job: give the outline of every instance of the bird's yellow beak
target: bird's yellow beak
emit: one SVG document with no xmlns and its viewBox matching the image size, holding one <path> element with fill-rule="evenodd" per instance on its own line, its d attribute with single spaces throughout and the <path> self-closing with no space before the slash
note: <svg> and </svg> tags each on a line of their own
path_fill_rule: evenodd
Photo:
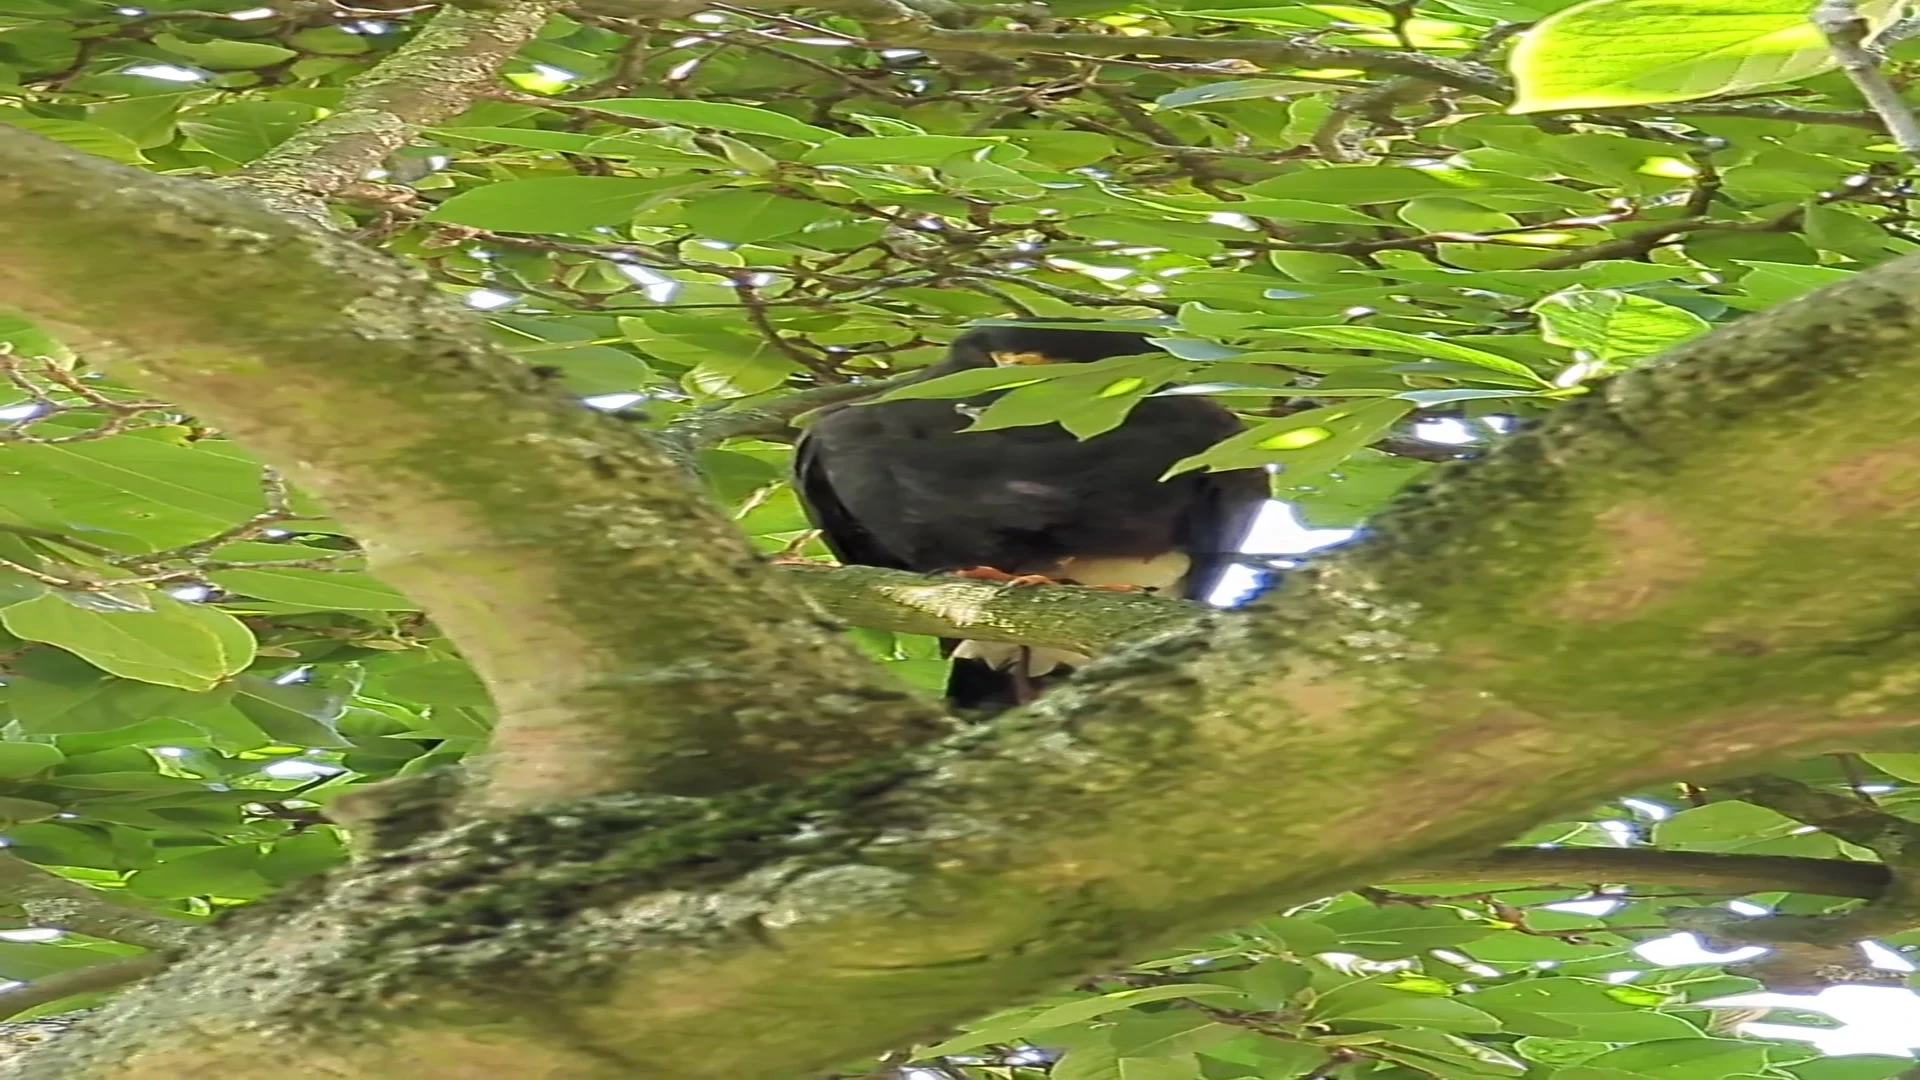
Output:
<svg viewBox="0 0 1920 1080">
<path fill-rule="evenodd" d="M 991 357 L 997 366 L 1023 366 L 1050 363 L 1052 359 L 1044 353 L 1034 352 L 1017 352 L 1001 351 L 989 353 Z"/>
</svg>

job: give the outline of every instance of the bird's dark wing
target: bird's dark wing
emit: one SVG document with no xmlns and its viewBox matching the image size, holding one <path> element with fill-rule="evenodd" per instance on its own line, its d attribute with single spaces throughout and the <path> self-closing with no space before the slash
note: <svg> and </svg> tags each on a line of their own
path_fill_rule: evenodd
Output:
<svg viewBox="0 0 1920 1080">
<path fill-rule="evenodd" d="M 821 534 L 822 541 L 841 564 L 910 569 L 901 557 L 883 547 L 842 502 L 833 488 L 821 458 L 822 448 L 820 439 L 805 435 L 797 442 L 793 476 L 796 496 L 808 518 Z"/>
<path fill-rule="evenodd" d="M 1207 473 L 1202 476 L 1194 500 L 1185 512 L 1181 525 L 1181 543 L 1192 561 L 1184 585 L 1185 599 L 1204 601 L 1210 597 L 1230 566 L 1239 561 L 1240 549 L 1264 504 L 1271 498 L 1269 476 L 1264 470 L 1252 469 Z"/>
<path fill-rule="evenodd" d="M 851 513 L 834 490 L 821 457 L 824 452 L 822 439 L 803 436 L 796 445 L 793 481 L 799 503 L 829 549 L 841 564 L 911 569 L 907 560 L 886 549 Z M 978 660 L 955 660 L 945 696 L 956 709 L 1001 711 L 1018 704 L 1013 677 Z M 939 638 L 940 655 L 949 657 L 962 641 Z"/>
</svg>

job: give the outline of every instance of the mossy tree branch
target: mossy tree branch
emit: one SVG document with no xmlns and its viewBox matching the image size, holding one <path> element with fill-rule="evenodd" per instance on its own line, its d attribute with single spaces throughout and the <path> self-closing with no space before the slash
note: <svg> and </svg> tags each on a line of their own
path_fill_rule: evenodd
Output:
<svg viewBox="0 0 1920 1080">
<path fill-rule="evenodd" d="M 1202 604 L 1153 596 L 1070 587 L 1015 588 L 965 579 L 932 576 L 868 567 L 784 565 L 779 574 L 797 584 L 829 614 L 853 626 L 907 633 L 999 641 L 1101 654 L 1126 641 L 1189 624 L 1211 609 Z"/>
<path fill-rule="evenodd" d="M 529 42 L 561 4 L 558 0 L 515 0 L 511 3 L 442 7 L 418 33 L 389 57 L 352 80 L 338 108 L 300 131 L 222 182 L 244 190 L 279 211 L 319 221 L 328 220 L 328 200 L 384 164 L 388 156 L 403 147 L 423 128 L 450 119 L 495 85 L 501 67 Z"/>
<path fill-rule="evenodd" d="M 522 805 L 591 790 L 709 791 L 809 773 L 921 741 L 944 728 L 937 711 L 899 687 L 839 640 L 797 591 L 766 572 L 746 542 L 656 445 L 560 395 L 486 344 L 477 322 L 395 261 L 196 184 L 154 178 L 0 127 L 0 290 L 144 386 L 179 402 L 277 465 L 365 537 L 370 567 L 423 603 L 483 674 L 501 709 L 487 798 Z M 125 270 L 150 259 L 158 272 L 130 276 Z M 777 679 L 788 693 L 771 700 L 764 688 Z"/>
</svg>

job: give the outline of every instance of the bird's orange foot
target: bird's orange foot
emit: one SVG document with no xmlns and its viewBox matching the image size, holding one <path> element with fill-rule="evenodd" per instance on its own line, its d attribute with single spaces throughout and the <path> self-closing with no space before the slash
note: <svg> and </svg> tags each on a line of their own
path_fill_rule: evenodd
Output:
<svg viewBox="0 0 1920 1080">
<path fill-rule="evenodd" d="M 1015 575 L 989 566 L 977 566 L 953 571 L 951 575 L 972 580 L 995 582 L 1011 586 L 1028 586 L 1062 584 L 1057 580 L 1041 575 L 1030 574 L 1024 575 Z"/>
</svg>

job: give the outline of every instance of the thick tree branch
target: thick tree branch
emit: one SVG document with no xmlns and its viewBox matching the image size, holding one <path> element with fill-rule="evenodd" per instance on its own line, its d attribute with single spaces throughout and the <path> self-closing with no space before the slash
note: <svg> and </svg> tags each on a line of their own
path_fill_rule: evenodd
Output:
<svg viewBox="0 0 1920 1080">
<path fill-rule="evenodd" d="M 92 937 L 138 945 L 161 952 L 183 947 L 199 928 L 198 920 L 140 909 L 114 902 L 107 894 L 61 877 L 13 855 L 0 852 L 0 901 L 23 909 L 33 926 L 64 930 Z"/>
<path fill-rule="evenodd" d="M 1087 653 L 1102 653 L 1122 642 L 1189 624 L 1209 610 L 1201 604 L 1153 596 L 1070 587 L 1011 588 L 998 584 L 867 567 L 788 565 L 780 567 L 782 575 L 796 582 L 829 614 L 851 625 L 880 630 L 1064 648 Z"/>
<path fill-rule="evenodd" d="M 0 127 L 0 292 L 148 388 L 177 401 L 275 463 L 366 538 L 370 568 L 420 601 L 483 674 L 500 708 L 489 797 L 521 804 L 592 790 L 708 791 L 830 767 L 917 742 L 944 728 L 941 717 L 836 639 L 795 590 L 766 573 L 742 537 L 654 443 L 560 395 L 488 345 L 472 317 L 394 261 L 195 184 L 154 178 Z M 779 700 L 764 693 L 775 678 L 787 689 Z"/>
<path fill-rule="evenodd" d="M 423 127 L 446 121 L 467 108 L 483 91 L 494 86 L 502 65 L 531 40 L 560 4 L 560 0 L 514 0 L 510 3 L 442 7 L 423 28 L 390 56 L 352 80 L 338 108 L 298 132 L 223 182 L 242 188 L 278 210 L 325 222 L 328 198 L 365 179 Z"/>
<path fill-rule="evenodd" d="M 1852 860 L 1648 850 L 1643 848 L 1564 848 L 1502 848 L 1489 854 L 1451 861 L 1428 868 L 1394 871 L 1380 883 L 1399 885 L 1465 882 L 1566 883 L 1585 885 L 1620 884 L 1687 888 L 1738 896 L 1758 892 L 1784 891 L 1872 900 L 1885 892 L 1891 877 L 1885 864 Z"/>
</svg>

